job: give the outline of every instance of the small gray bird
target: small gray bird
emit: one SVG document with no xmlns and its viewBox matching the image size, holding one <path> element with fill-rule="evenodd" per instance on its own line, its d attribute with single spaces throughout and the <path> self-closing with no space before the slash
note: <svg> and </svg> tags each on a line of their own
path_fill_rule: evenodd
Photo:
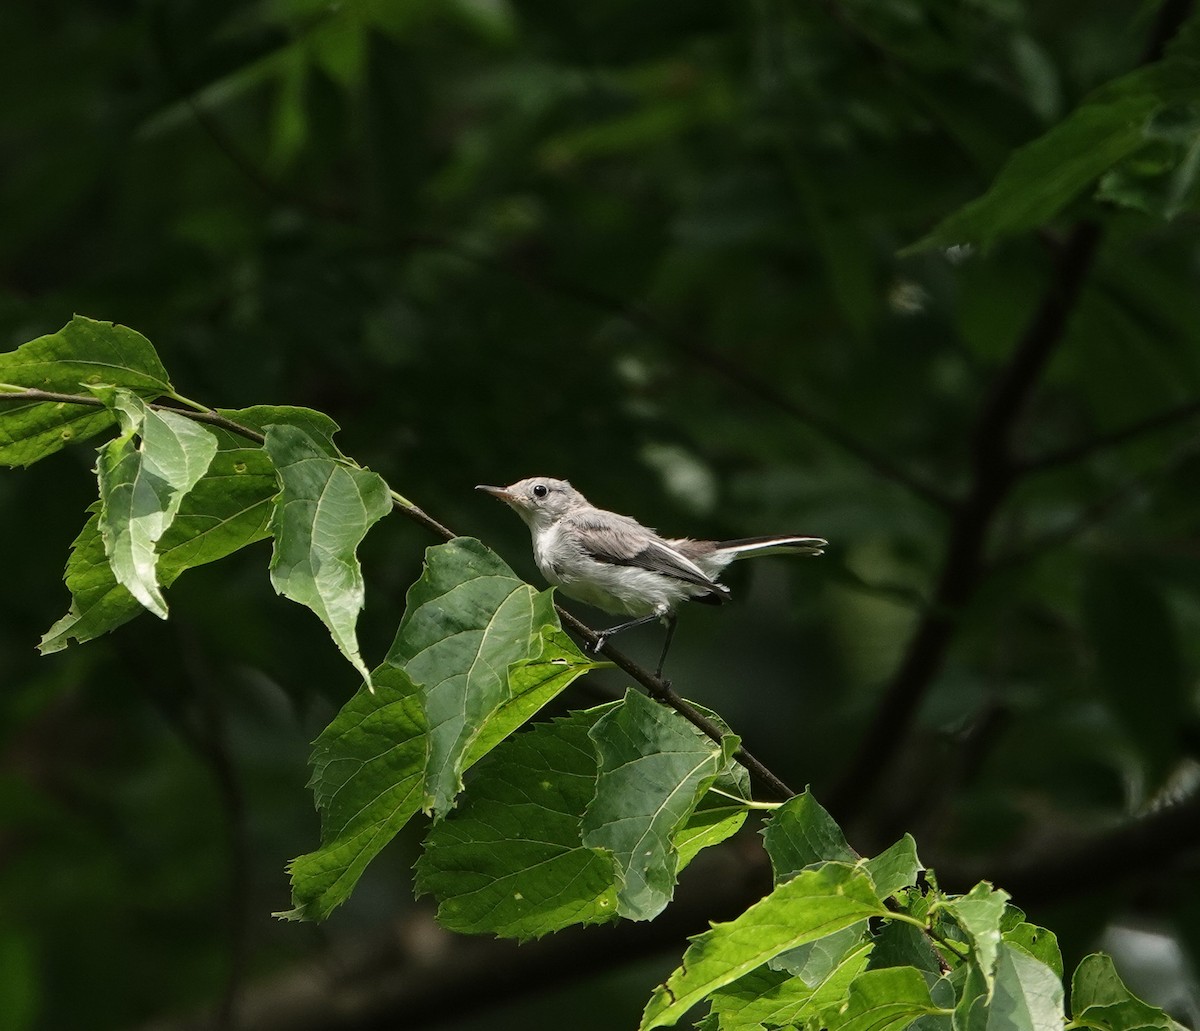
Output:
<svg viewBox="0 0 1200 1031">
<path fill-rule="evenodd" d="M 779 553 L 819 556 L 828 542 L 818 537 L 787 535 L 756 537 L 719 542 L 664 538 L 630 517 L 596 508 L 566 480 L 532 476 L 505 487 L 480 485 L 475 488 L 497 497 L 515 510 L 530 528 L 536 564 L 548 582 L 561 588 L 566 595 L 611 613 L 636 617 L 599 633 L 597 652 L 611 635 L 658 619 L 668 628 L 656 674 L 660 677 L 676 624 L 675 608 L 681 601 L 692 600 L 718 605 L 728 600 L 729 589 L 715 579 L 730 562 L 746 556 Z"/>
</svg>

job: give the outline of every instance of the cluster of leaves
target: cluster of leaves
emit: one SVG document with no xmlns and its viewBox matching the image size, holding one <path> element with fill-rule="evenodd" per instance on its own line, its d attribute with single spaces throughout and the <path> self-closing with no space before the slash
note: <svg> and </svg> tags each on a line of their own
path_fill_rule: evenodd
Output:
<svg viewBox="0 0 1200 1031">
<path fill-rule="evenodd" d="M 596 665 L 563 634 L 549 591 L 537 592 L 478 540 L 457 537 L 430 549 L 385 661 L 369 673 L 355 641 L 364 585 L 355 551 L 371 526 L 403 499 L 335 448 L 332 421 L 312 410 L 280 407 L 214 411 L 178 395 L 148 340 L 130 329 L 77 317 L 67 327 L 0 357 L 0 462 L 26 466 L 75 442 L 117 429 L 97 453 L 98 501 L 72 549 L 66 572 L 72 608 L 42 639 L 43 652 L 96 638 L 145 610 L 167 617 L 164 591 L 187 569 L 221 559 L 255 540 L 272 537 L 271 581 L 278 592 L 313 609 L 365 682 L 315 742 L 312 785 L 322 820 L 322 846 L 292 864 L 294 919 L 321 919 L 346 900 L 366 866 L 419 810 L 434 817 L 417 870 L 416 891 L 436 896 L 440 921 L 451 929 L 525 939 L 577 924 L 652 919 L 669 904 L 678 874 L 700 851 L 734 835 L 755 805 L 732 731 L 712 739 L 672 711 L 638 693 L 515 733 L 548 702 Z M 775 808 L 762 831 L 775 876 L 774 890 L 739 916 L 698 936 L 646 1006 L 642 1028 L 672 1026 L 703 1002 L 707 1029 L 797 1028 L 1051 1031 L 1063 1023 L 1063 962 L 1053 933 L 1029 923 L 1003 892 L 983 882 L 963 896 L 946 895 L 922 868 L 910 835 L 872 859 L 856 855 L 829 814 L 806 792 Z M 1176 1026 L 1125 990 L 1107 958 L 1086 958 L 1071 979 L 1073 1025 L 1111 1031 Z"/>
</svg>

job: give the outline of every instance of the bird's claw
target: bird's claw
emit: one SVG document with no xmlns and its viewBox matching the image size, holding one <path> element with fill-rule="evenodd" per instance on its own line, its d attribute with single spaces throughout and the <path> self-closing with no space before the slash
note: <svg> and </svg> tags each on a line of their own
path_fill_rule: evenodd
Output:
<svg viewBox="0 0 1200 1031">
<path fill-rule="evenodd" d="M 600 634 L 596 638 L 591 648 L 593 654 L 599 654 L 605 645 L 607 639 L 604 634 Z"/>
</svg>

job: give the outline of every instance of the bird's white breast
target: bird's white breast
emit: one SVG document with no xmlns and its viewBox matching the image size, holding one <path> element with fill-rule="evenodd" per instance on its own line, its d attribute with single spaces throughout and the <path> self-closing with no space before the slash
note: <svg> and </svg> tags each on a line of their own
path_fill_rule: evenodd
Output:
<svg viewBox="0 0 1200 1031">
<path fill-rule="evenodd" d="M 565 595 L 614 614 L 640 616 L 655 613 L 664 614 L 681 601 L 703 591 L 672 577 L 651 570 L 597 561 L 564 537 L 557 524 L 546 528 L 533 530 L 533 547 L 536 564 L 548 582 L 559 587 Z"/>
</svg>

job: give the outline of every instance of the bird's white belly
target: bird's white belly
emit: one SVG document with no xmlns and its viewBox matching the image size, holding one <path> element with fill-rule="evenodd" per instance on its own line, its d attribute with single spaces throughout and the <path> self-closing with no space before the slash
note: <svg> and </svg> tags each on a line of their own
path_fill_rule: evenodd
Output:
<svg viewBox="0 0 1200 1031">
<path fill-rule="evenodd" d="M 596 561 L 575 549 L 560 546 L 558 527 L 551 527 L 534 540 L 535 561 L 549 583 L 559 586 L 563 594 L 613 614 L 641 616 L 657 613 L 665 614 L 679 602 L 698 592 L 679 580 L 650 570 Z"/>
</svg>

